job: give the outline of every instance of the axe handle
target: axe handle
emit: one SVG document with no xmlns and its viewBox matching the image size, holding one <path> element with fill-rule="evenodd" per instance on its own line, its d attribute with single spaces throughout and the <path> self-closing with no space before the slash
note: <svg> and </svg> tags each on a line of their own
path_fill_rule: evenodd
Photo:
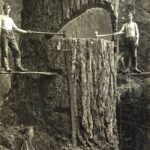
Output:
<svg viewBox="0 0 150 150">
<path fill-rule="evenodd" d="M 101 35 L 97 35 L 97 37 L 102 37 L 111 36 L 115 34 L 103 34 Z"/>
<path fill-rule="evenodd" d="M 59 35 L 65 37 L 65 32 L 61 33 L 48 32 L 44 32 L 36 31 L 32 31 L 29 33 L 34 34 L 39 34 L 52 35 Z"/>
</svg>

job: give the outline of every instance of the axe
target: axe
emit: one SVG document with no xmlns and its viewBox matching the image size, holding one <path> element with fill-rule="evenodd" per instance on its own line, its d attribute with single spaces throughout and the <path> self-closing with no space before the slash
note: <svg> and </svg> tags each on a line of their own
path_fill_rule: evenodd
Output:
<svg viewBox="0 0 150 150">
<path fill-rule="evenodd" d="M 98 32 L 99 31 L 95 31 L 96 36 L 97 38 L 102 37 L 113 36 L 114 34 L 115 33 L 109 34 L 103 34 L 99 35 Z"/>
</svg>

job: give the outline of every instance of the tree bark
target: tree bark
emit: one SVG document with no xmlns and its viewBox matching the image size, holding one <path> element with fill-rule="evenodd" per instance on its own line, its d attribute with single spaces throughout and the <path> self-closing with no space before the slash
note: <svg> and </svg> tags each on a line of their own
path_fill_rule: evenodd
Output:
<svg viewBox="0 0 150 150">
<path fill-rule="evenodd" d="M 115 119 L 115 79 L 115 75 L 114 65 L 112 68 L 111 64 L 114 64 L 113 60 L 113 56 L 112 51 L 113 47 L 110 43 L 110 54 L 107 53 L 108 47 L 107 42 L 102 43 L 98 41 L 100 52 L 98 48 L 92 47 L 93 40 L 81 40 L 70 40 L 58 41 L 61 43 L 62 49 L 66 49 L 71 51 L 70 57 L 68 58 L 73 72 L 71 72 L 72 76 L 74 100 L 76 100 L 75 105 L 77 110 L 75 110 L 77 117 L 76 127 L 78 140 L 78 144 L 81 143 L 81 145 L 101 148 L 103 149 L 107 148 L 110 149 L 115 147 L 117 150 L 117 132 L 114 126 L 116 122 Z M 106 9 L 110 14 L 112 21 L 112 26 L 114 30 L 115 21 L 118 5 L 117 1 L 111 0 L 113 1 L 108 0 L 100 1 L 95 0 L 91 1 L 79 1 L 75 0 L 69 1 L 67 0 L 59 2 L 55 1 L 37 1 L 33 0 L 29 2 L 23 1 L 23 18 L 22 28 L 28 28 L 39 31 L 51 31 L 56 32 L 65 24 L 70 20 L 79 14 L 83 13 L 86 9 L 94 7 L 101 7 Z M 66 69 L 65 63 L 65 59 L 61 51 L 59 54 L 53 53 L 54 49 L 56 43 L 54 41 L 49 44 L 48 39 L 44 37 L 38 36 L 30 36 L 29 38 L 25 37 L 21 42 L 23 47 L 25 46 L 29 47 L 29 51 L 24 52 L 24 56 L 25 64 L 32 69 L 41 70 L 50 70 L 61 71 L 67 75 L 68 73 Z M 65 93 L 70 91 L 66 84 L 68 82 L 65 77 L 60 77 L 53 81 L 52 86 L 46 85 L 51 92 L 51 94 L 45 93 L 50 96 L 53 92 L 54 97 L 57 97 L 55 102 L 58 106 L 60 99 L 67 104 L 65 107 L 69 107 L 67 101 L 70 99 L 68 94 L 67 97 L 63 94 L 66 87 L 67 87 L 67 91 Z M 34 59 L 30 57 L 33 54 Z M 56 92 L 59 88 L 59 94 Z M 98 130 L 101 133 L 97 134 Z M 61 84 L 60 89 L 58 86 Z M 51 86 L 54 89 L 50 89 Z M 100 140 L 102 142 L 97 142 Z M 61 106 L 62 108 L 62 101 Z"/>
<path fill-rule="evenodd" d="M 39 117 L 42 117 L 43 126 L 48 126 L 49 130 L 53 128 L 55 123 L 60 125 L 55 127 L 54 132 L 52 136 L 56 137 L 58 133 L 62 137 L 71 138 L 68 135 L 74 132 L 78 147 L 79 146 L 89 147 L 92 149 L 118 149 L 118 140 L 116 120 L 116 71 L 114 59 L 114 54 L 113 50 L 114 46 L 112 42 L 96 39 L 57 39 L 55 40 L 45 42 L 47 47 L 46 54 L 47 58 L 46 59 L 48 64 L 52 66 L 50 70 L 55 69 L 55 71 L 59 73 L 61 72 L 60 76 L 51 79 L 45 78 L 45 79 L 35 77 L 40 86 L 32 81 L 34 79 L 30 79 L 33 85 L 28 86 L 27 79 L 21 79 L 25 84 L 20 91 L 24 91 L 24 94 L 18 94 L 18 97 L 15 96 L 16 99 L 20 98 L 23 101 L 27 101 L 26 105 L 33 100 L 30 99 L 36 99 L 37 103 L 36 105 L 44 116 L 33 116 L 32 112 L 35 112 L 37 114 L 36 110 L 30 112 L 30 118 L 24 118 L 24 113 L 20 113 L 20 121 L 25 125 L 29 125 L 29 121 L 33 125 L 39 125 Z M 70 109 L 72 100 L 74 105 L 72 108 L 74 113 L 76 113 L 71 116 L 69 109 Z M 66 114 L 70 119 L 62 119 L 62 117 Z M 67 58 L 67 62 L 70 67 L 66 71 L 66 60 Z M 75 124 L 71 124 L 71 117 L 74 117 L 73 119 Z M 71 92 L 70 97 L 68 93 L 70 92 L 69 84 L 71 84 Z M 70 130 L 71 125 L 74 125 L 73 130 Z M 70 82 L 67 77 L 70 73 Z M 68 112 L 63 112 L 64 107 Z M 56 113 L 58 118 L 54 118 Z M 49 96 L 50 98 L 51 103 L 49 103 Z M 57 49 L 59 43 L 59 51 Z M 59 118 L 61 118 L 61 125 L 60 122 Z M 32 89 L 34 85 L 36 88 Z M 31 108 L 29 105 L 29 111 Z M 30 61 L 31 54 L 29 58 Z M 19 107 L 19 102 L 17 107 Z M 59 115 L 57 113 L 59 110 Z"/>
<path fill-rule="evenodd" d="M 37 75 L 14 75 L 12 81 L 12 90 L 9 94 L 8 99 L 5 103 L 2 110 L 6 115 L 1 118 L 2 122 L 8 125 L 14 125 L 19 127 L 32 125 L 35 129 L 35 136 L 33 141 L 39 150 L 48 149 L 57 149 L 70 148 L 71 136 L 72 132 L 71 127 L 71 117 L 74 117 L 75 125 L 75 138 L 79 147 L 87 149 L 118 150 L 118 140 L 116 120 L 116 72 L 114 58 L 114 46 L 112 42 L 98 39 L 61 39 L 51 40 L 47 37 L 39 35 L 25 35 L 21 39 L 22 56 L 24 65 L 32 71 L 57 72 L 61 75 L 52 77 Z M 110 0 L 99 1 L 95 0 L 91 1 L 82 1 L 74 0 L 70 1 L 66 0 L 62 2 L 45 0 L 33 0 L 29 1 L 23 0 L 22 24 L 22 28 L 40 31 L 49 31 L 56 32 L 66 23 L 77 15 L 83 13 L 86 9 L 94 7 L 106 7 L 110 13 L 112 18 L 115 17 L 114 9 L 115 5 L 114 0 L 110 1 Z M 74 107 L 70 110 L 72 97 L 69 95 L 70 89 L 68 85 L 69 82 L 71 83 L 74 103 Z M 68 63 L 71 69 L 66 69 L 66 62 Z M 72 109 L 74 109 L 74 116 L 71 116 Z M 70 82 L 68 77 L 69 72 L 70 73 Z M 57 50 L 59 45 L 61 50 Z M 64 57 L 67 53 L 68 57 Z"/>
</svg>

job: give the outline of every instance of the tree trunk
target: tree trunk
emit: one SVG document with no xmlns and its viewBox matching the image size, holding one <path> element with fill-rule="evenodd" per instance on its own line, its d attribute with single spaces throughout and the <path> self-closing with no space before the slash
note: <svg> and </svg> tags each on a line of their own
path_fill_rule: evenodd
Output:
<svg viewBox="0 0 150 150">
<path fill-rule="evenodd" d="M 75 144 L 81 148 L 89 149 L 116 150 L 118 149 L 118 140 L 116 120 L 116 71 L 114 59 L 114 43 L 98 39 L 63 39 L 49 40 L 49 37 L 38 35 L 25 35 L 21 39 L 21 43 L 23 63 L 29 70 L 42 71 L 53 71 L 58 73 L 58 76 L 25 75 L 13 75 L 12 82 L 12 89 L 4 106 L 1 114 L 7 114 L 1 118 L 3 123 L 12 126 L 17 126 L 20 130 L 25 126 L 34 126 L 35 134 L 33 141 L 39 150 L 48 149 L 70 149 L 71 135 L 74 134 L 71 140 L 76 140 Z M 113 22 L 115 17 L 115 1 L 99 1 L 95 0 L 91 1 L 80 1 L 80 3 L 75 0 L 70 1 L 66 0 L 60 2 L 56 1 L 40 0 L 39 1 L 33 0 L 27 2 L 23 0 L 22 24 L 22 28 L 40 31 L 51 31 L 56 32 L 66 23 L 77 15 L 82 13 L 88 8 L 96 7 L 96 6 L 105 8 L 106 7 L 111 14 L 112 26 L 114 26 Z M 15 138 L 20 139 L 20 135 L 19 131 L 17 136 L 15 132 Z"/>
<path fill-rule="evenodd" d="M 69 147 L 68 144 L 71 139 L 71 135 L 75 134 L 74 136 L 78 146 L 82 147 L 86 147 L 94 150 L 99 149 L 118 150 L 118 138 L 116 120 L 116 71 L 114 59 L 114 46 L 112 42 L 98 39 L 58 39 L 50 41 L 46 41 L 46 45 L 50 49 L 46 50 L 48 64 L 53 64 L 53 70 L 61 75 L 54 77 L 34 75 L 14 75 L 13 80 L 12 91 L 7 102 L 4 111 L 8 111 L 7 116 L 8 120 L 5 120 L 6 116 L 2 119 L 7 124 L 12 124 L 28 126 L 34 126 L 37 134 L 35 136 L 35 144 L 40 149 L 56 147 L 55 148 Z M 13 113 L 14 121 L 9 113 Z M 58 144 L 55 143 L 58 139 L 60 140 Z M 61 50 L 57 50 L 58 44 Z M 75 121 L 71 123 L 71 117 Z M 70 75 L 70 80 L 66 77 Z M 74 106 L 70 106 L 73 102 Z M 71 113 L 73 109 L 74 114 Z M 45 138 L 49 139 L 47 142 Z M 40 143 L 39 140 L 39 134 L 40 136 Z M 73 127 L 71 131 L 71 126 Z"/>
</svg>

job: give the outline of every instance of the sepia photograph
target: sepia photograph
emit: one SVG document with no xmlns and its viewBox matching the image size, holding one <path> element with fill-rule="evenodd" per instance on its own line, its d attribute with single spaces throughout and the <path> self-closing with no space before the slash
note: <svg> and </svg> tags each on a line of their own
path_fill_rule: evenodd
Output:
<svg viewBox="0 0 150 150">
<path fill-rule="evenodd" d="M 150 0 L 0 0 L 0 150 L 150 150 L 150 47 Z"/>
</svg>

